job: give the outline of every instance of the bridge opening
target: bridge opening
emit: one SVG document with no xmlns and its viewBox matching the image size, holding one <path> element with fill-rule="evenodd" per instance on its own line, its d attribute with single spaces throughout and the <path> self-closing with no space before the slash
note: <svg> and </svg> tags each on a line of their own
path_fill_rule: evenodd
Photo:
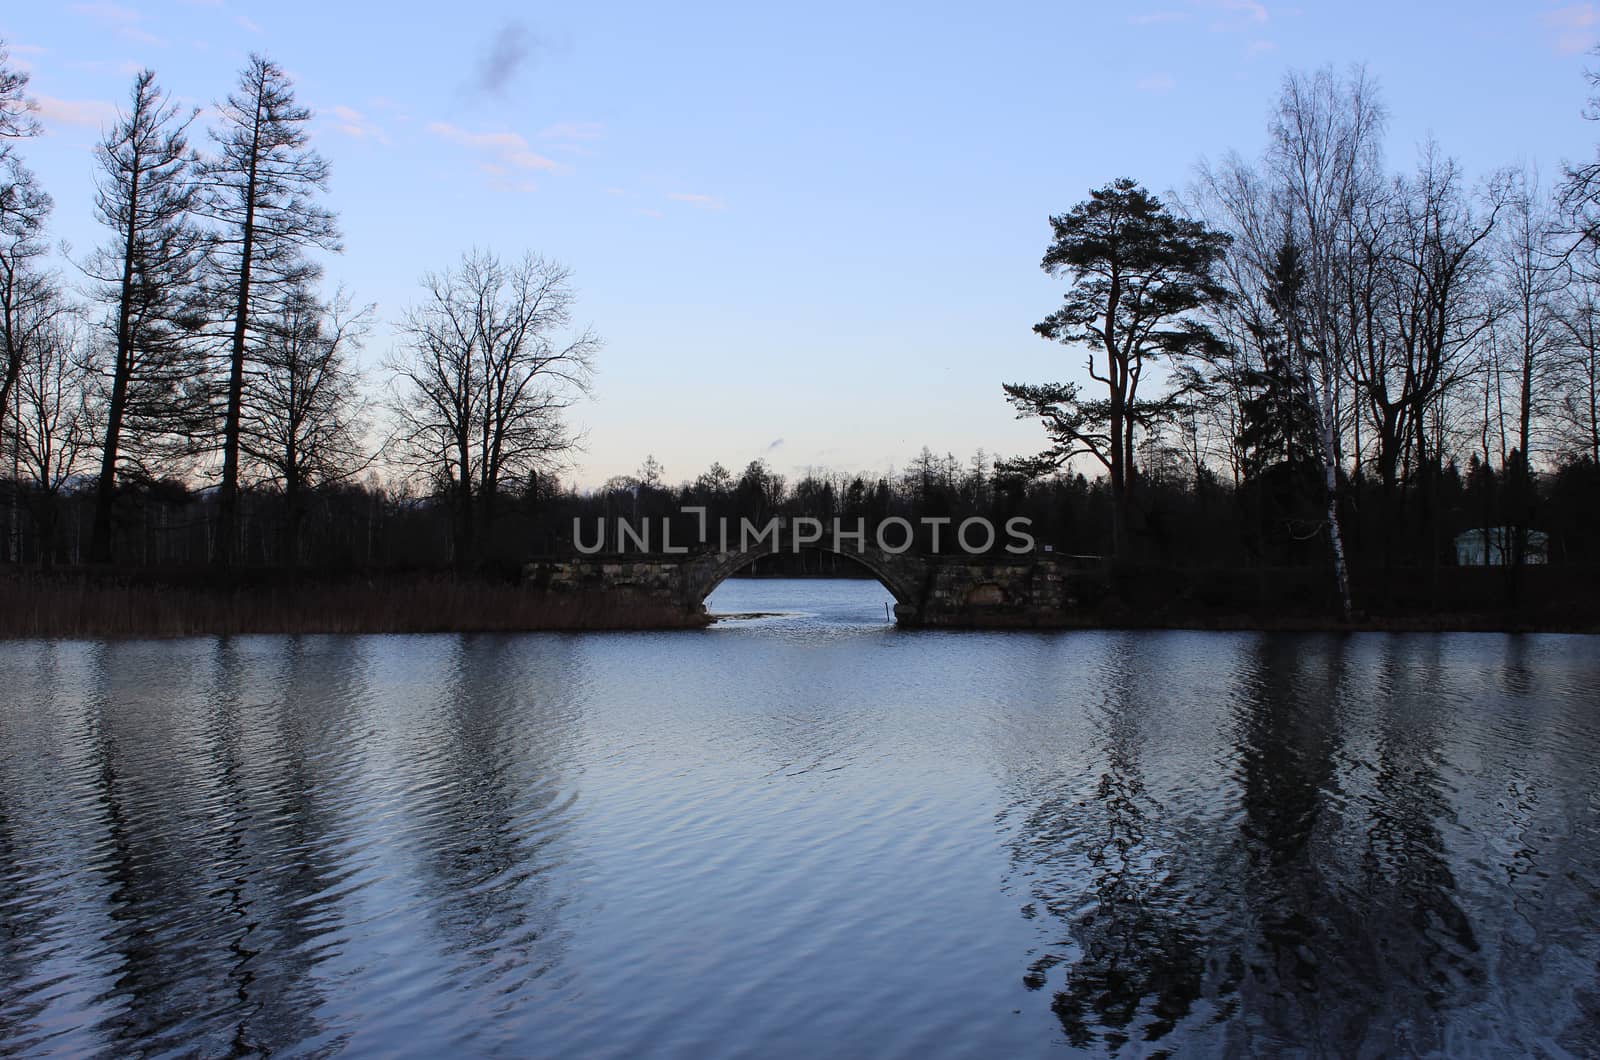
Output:
<svg viewBox="0 0 1600 1060">
<path fill-rule="evenodd" d="M 705 599 L 707 612 L 725 622 L 743 617 L 792 617 L 832 625 L 882 625 L 893 620 L 895 605 L 901 601 L 882 573 L 849 554 L 818 548 L 803 548 L 798 552 L 779 552 L 741 558 L 743 563 L 730 562 L 725 571 L 718 571 Z"/>
</svg>

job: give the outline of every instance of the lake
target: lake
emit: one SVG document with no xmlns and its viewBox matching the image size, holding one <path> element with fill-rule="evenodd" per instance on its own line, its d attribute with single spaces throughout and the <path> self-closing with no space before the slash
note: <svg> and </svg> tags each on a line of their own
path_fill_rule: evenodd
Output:
<svg viewBox="0 0 1600 1060">
<path fill-rule="evenodd" d="M 778 613 L 681 633 L 202 638 L 176 641 L 0 643 L 0 1054 L 125 1056 L 135 1054 L 1018 1057 L 1074 1054 L 1600 1054 L 1600 637 L 1481 635 L 1304 635 L 1179 632 L 960 633 L 899 631 L 884 621 L 885 592 L 872 581 L 747 580 L 725 582 L 712 610 Z"/>
</svg>

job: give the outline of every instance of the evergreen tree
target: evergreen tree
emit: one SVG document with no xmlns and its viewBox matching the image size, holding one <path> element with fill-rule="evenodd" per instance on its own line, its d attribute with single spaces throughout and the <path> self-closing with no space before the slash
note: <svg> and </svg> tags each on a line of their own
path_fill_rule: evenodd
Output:
<svg viewBox="0 0 1600 1060">
<path fill-rule="evenodd" d="M 1058 468 L 1077 455 L 1091 455 L 1107 469 L 1113 501 L 1113 550 L 1125 552 L 1136 432 L 1174 411 L 1169 399 L 1152 400 L 1139 392 L 1151 361 L 1211 350 L 1218 341 L 1193 313 L 1224 295 L 1212 272 L 1229 244 L 1229 237 L 1199 222 L 1175 216 L 1160 200 L 1126 177 L 1094 191 L 1067 214 L 1051 217 L 1053 239 L 1040 265 L 1050 276 L 1065 275 L 1072 281 L 1063 306 L 1033 328 L 1043 338 L 1089 348 L 1088 374 L 1105 388 L 1105 400 L 1081 400 L 1077 384 L 1006 385 L 1003 390 L 1020 417 L 1038 417 L 1045 425 L 1051 446 L 1037 457 L 1009 465 L 1009 469 L 1034 474 Z"/>
<path fill-rule="evenodd" d="M 247 362 L 250 351 L 261 347 L 266 332 L 295 297 L 320 276 L 320 268 L 305 254 L 310 247 L 336 252 L 340 247 L 334 214 L 315 203 L 316 194 L 326 189 L 329 170 L 325 160 L 307 146 L 311 112 L 296 102 L 291 82 L 280 66 L 253 54 L 239 77 L 238 89 L 220 105 L 221 121 L 210 133 L 218 152 L 199 169 L 204 189 L 203 210 L 214 224 L 211 247 L 214 291 L 229 318 L 223 433 L 223 461 L 215 560 L 223 566 L 231 562 L 239 531 L 237 515 Z"/>
<path fill-rule="evenodd" d="M 112 559 L 112 507 L 119 476 L 127 472 L 148 478 L 152 462 L 195 451 L 204 429 L 209 397 L 203 361 L 196 340 L 204 319 L 199 284 L 204 238 L 190 220 L 196 196 L 185 132 L 198 112 L 179 110 L 156 85 L 153 70 L 137 74 L 129 108 L 95 150 L 100 172 L 95 204 L 96 217 L 113 232 L 113 238 L 84 268 L 99 284 L 100 299 L 109 307 L 107 326 L 112 333 L 109 387 L 90 558 L 99 563 Z"/>
</svg>

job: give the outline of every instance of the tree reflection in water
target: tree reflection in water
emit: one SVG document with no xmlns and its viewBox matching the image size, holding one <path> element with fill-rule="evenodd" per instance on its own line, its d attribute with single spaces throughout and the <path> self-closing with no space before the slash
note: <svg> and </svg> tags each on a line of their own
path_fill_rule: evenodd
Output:
<svg viewBox="0 0 1600 1060">
<path fill-rule="evenodd" d="M 1175 632 L 949 637 L 835 625 L 814 641 L 799 618 L 780 636 L 252 638 L 0 647 L 0 1053 L 76 1055 L 295 1053 L 735 1056 L 849 1042 L 862 1054 L 1031 1055 L 1056 1043 L 1126 1055 L 1600 1055 L 1600 810 L 1593 777 L 1600 760 L 1600 661 L 1591 638 L 1219 635 Z"/>
<path fill-rule="evenodd" d="M 557 866 L 575 797 L 565 763 L 580 716 L 565 679 L 573 670 L 571 642 L 564 639 L 534 640 L 494 635 L 461 636 L 452 650 L 447 682 L 433 702 L 426 704 L 415 737 L 410 796 L 411 836 L 421 862 L 419 878 L 442 955 L 451 964 L 451 980 L 509 1001 L 559 962 L 564 946 L 559 894 L 551 891 L 549 870 Z"/>
<path fill-rule="evenodd" d="M 1394 642 L 1379 666 L 1352 661 L 1338 639 L 1263 637 L 1237 641 L 1230 682 L 1217 689 L 1168 687 L 1160 655 L 1146 642 L 1121 641 L 1108 653 L 1092 687 L 1087 721 L 1094 762 L 1088 777 L 1056 775 L 1051 787 L 1037 791 L 1012 846 L 1015 873 L 1030 880 L 1028 915 L 1046 914 L 1065 929 L 1030 966 L 1023 981 L 1032 989 L 1054 988 L 1050 1006 L 1069 1044 L 1117 1049 L 1136 1041 L 1177 1049 L 1186 1043 L 1253 1052 L 1299 1046 L 1341 1052 L 1448 1051 L 1449 1011 L 1481 996 L 1484 972 L 1472 921 L 1461 902 L 1442 827 L 1455 819 L 1441 771 L 1453 708 L 1436 662 Z M 1173 711 L 1197 712 L 1203 724 L 1195 743 L 1174 751 Z M 1159 757 L 1160 786 L 1150 783 L 1151 757 Z M 1352 746 L 1350 729 L 1366 735 Z"/>
<path fill-rule="evenodd" d="M 343 863 L 341 808 L 336 800 L 351 766 L 350 715 L 362 704 L 358 641 L 348 638 L 288 639 L 265 651 L 221 637 L 194 659 L 189 679 L 205 690 L 205 710 L 189 711 L 180 690 L 151 680 L 137 645 L 104 645 L 95 671 L 98 688 L 84 735 L 95 761 L 104 855 L 97 859 L 105 879 L 108 1012 L 98 1033 L 132 1052 L 157 1046 L 240 1053 L 335 1044 L 315 1017 L 321 998 L 315 967 L 336 944 L 338 888 L 351 872 Z"/>
<path fill-rule="evenodd" d="M 1045 860 L 1032 885 L 1036 903 L 1069 926 L 1069 935 L 1032 965 L 1024 981 L 1034 990 L 1045 987 L 1051 967 L 1067 964 L 1066 985 L 1056 992 L 1050 1005 L 1072 1045 L 1087 1046 L 1098 1034 L 1115 1047 L 1135 1035 L 1153 1041 L 1165 1036 L 1199 998 L 1205 973 L 1204 952 L 1185 887 L 1180 856 L 1163 835 L 1165 810 L 1146 790 L 1141 771 L 1141 721 L 1151 705 L 1141 687 L 1140 655 L 1126 638 L 1112 648 L 1101 675 L 1102 700 L 1091 722 L 1103 765 L 1086 798 L 1056 793 L 1026 817 L 1014 855 Z"/>
</svg>

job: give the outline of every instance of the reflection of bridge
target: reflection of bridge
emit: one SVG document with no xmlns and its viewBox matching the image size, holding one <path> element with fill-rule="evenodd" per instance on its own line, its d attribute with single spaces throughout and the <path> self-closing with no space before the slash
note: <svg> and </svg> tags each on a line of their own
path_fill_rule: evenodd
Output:
<svg viewBox="0 0 1600 1060">
<path fill-rule="evenodd" d="M 796 541 L 790 536 L 773 535 L 736 552 L 695 551 L 678 554 L 614 553 L 543 560 L 528 564 L 524 578 L 531 587 L 557 592 L 614 593 L 669 603 L 689 617 L 705 616 L 704 601 L 722 581 L 762 558 L 788 551 L 830 551 L 862 566 L 894 596 L 896 622 L 908 626 L 983 627 L 1032 627 L 1064 624 L 1076 609 L 1079 588 L 1094 576 L 1083 558 L 1046 553 L 941 554 L 892 553 L 869 544 L 859 550 L 853 541 L 836 550 L 829 541 Z"/>
</svg>

